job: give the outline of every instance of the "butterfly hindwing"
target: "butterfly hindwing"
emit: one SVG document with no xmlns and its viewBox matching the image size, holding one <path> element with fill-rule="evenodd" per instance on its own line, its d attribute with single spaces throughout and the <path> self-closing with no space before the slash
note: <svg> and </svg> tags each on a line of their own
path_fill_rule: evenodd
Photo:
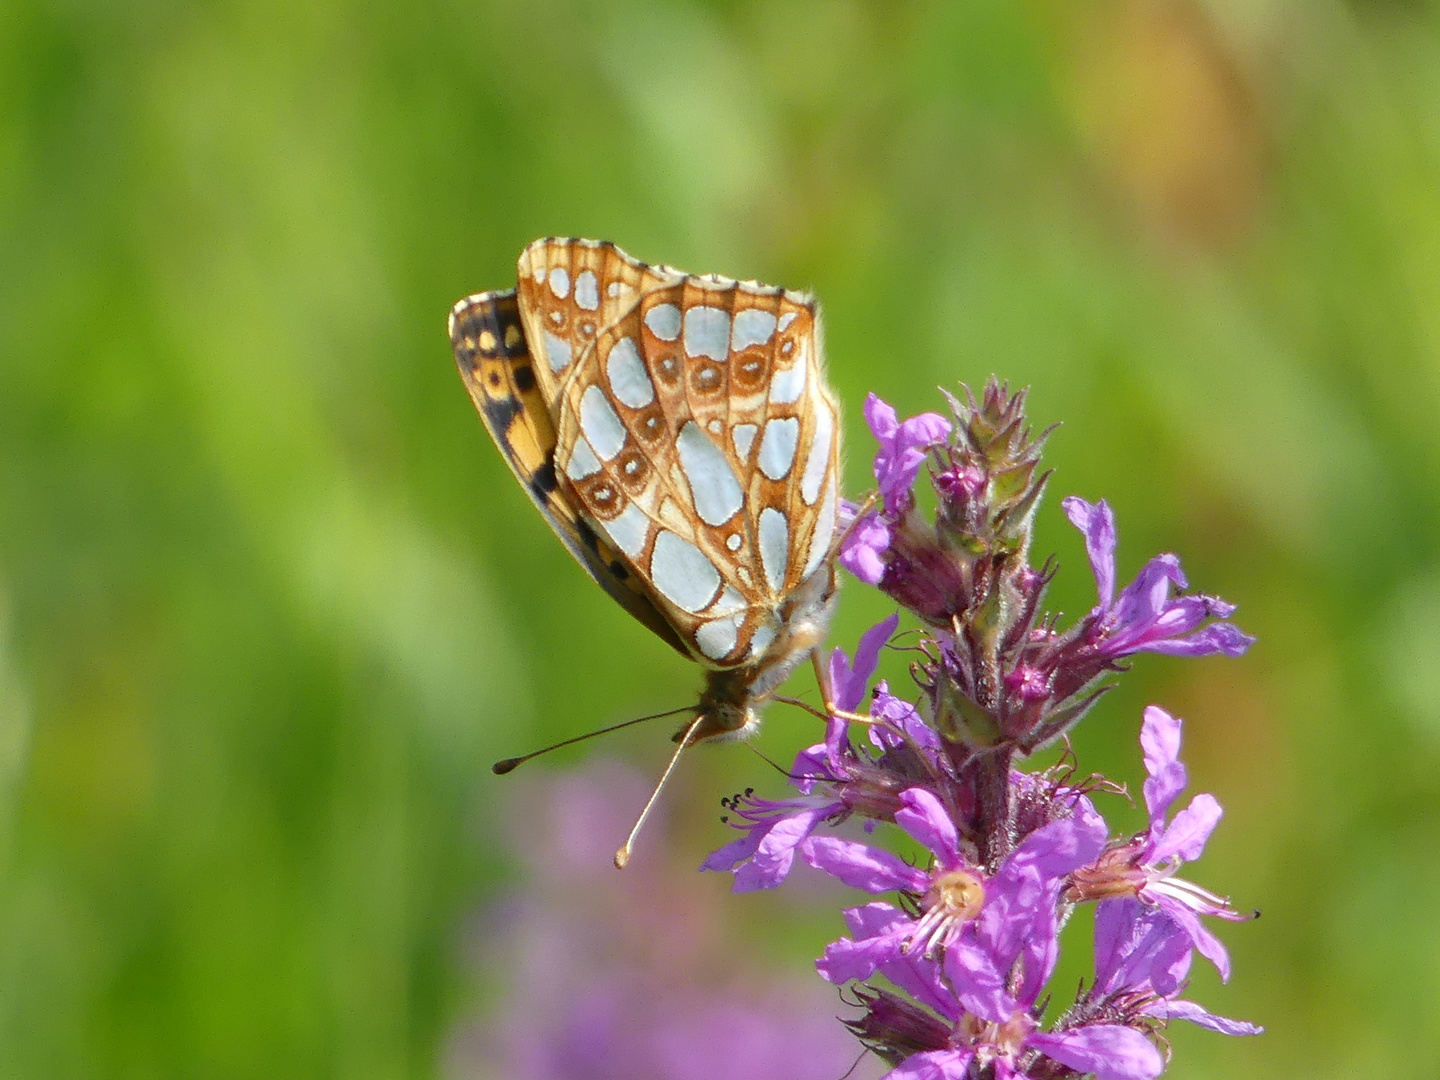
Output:
<svg viewBox="0 0 1440 1080">
<path fill-rule="evenodd" d="M 657 609 L 643 583 L 635 578 L 629 566 L 607 538 L 598 534 L 574 502 L 569 488 L 558 483 L 554 465 L 556 437 L 551 411 L 535 373 L 535 360 L 526 342 L 515 290 L 481 293 L 458 301 L 450 315 L 450 336 L 461 377 L 485 425 L 509 467 L 556 534 L 590 576 L 637 619 L 683 654 L 690 655 L 665 616 Z"/>
</svg>

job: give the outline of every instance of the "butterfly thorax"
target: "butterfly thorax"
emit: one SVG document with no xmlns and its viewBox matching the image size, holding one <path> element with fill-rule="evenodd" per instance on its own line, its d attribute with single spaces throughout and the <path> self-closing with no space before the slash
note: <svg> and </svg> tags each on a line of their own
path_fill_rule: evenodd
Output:
<svg viewBox="0 0 1440 1080">
<path fill-rule="evenodd" d="M 797 667 L 825 641 L 838 596 L 833 570 L 827 563 L 787 598 L 777 614 L 780 629 L 773 644 L 756 662 L 740 667 L 707 672 L 706 684 L 698 705 L 700 720 L 691 741 L 723 741 L 748 738 L 755 734 L 759 725 L 759 708 L 768 701 Z M 684 727 L 676 738 L 683 738 Z"/>
</svg>

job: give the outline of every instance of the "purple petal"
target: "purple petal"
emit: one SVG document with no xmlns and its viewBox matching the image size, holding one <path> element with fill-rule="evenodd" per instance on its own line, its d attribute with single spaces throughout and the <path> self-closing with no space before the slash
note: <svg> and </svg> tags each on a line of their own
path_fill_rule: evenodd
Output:
<svg viewBox="0 0 1440 1080">
<path fill-rule="evenodd" d="M 898 959 L 913 924 L 909 918 L 888 904 L 872 904 L 858 909 L 851 909 L 846 912 L 847 921 L 861 924 L 854 939 L 843 938 L 829 944 L 816 966 L 822 977 L 837 985 L 853 979 L 860 980 L 868 978 L 883 964 Z"/>
<path fill-rule="evenodd" d="M 956 828 L 954 823 L 937 798 L 930 792 L 922 788 L 911 788 L 901 793 L 900 798 L 906 808 L 895 812 L 895 822 L 918 841 L 934 852 L 941 867 L 948 870 L 961 865 Z"/>
<path fill-rule="evenodd" d="M 965 1080 L 974 1052 L 969 1049 L 948 1049 L 914 1054 L 907 1058 L 897 1067 L 884 1075 L 880 1080 Z"/>
<path fill-rule="evenodd" d="M 777 887 L 784 879 L 792 866 L 796 849 L 827 814 L 829 807 L 815 807 L 801 810 L 776 820 L 764 833 L 751 860 L 738 868 L 733 888 L 733 892 L 744 892 Z"/>
<path fill-rule="evenodd" d="M 896 959 L 881 964 L 878 970 L 893 984 L 942 1017 L 953 1020 L 960 1016 L 961 1008 L 943 974 L 940 964 L 911 951 Z"/>
<path fill-rule="evenodd" d="M 1146 1009 L 1147 1014 L 1166 1019 L 1180 1019 L 1194 1023 L 1201 1027 L 1221 1034 L 1233 1036 L 1258 1035 L 1264 1032 L 1263 1027 L 1244 1021 L 1223 1017 L 1210 1013 L 1198 1004 L 1183 1000 L 1161 1000 Z"/>
<path fill-rule="evenodd" d="M 883 750 L 898 748 L 906 743 L 907 738 L 922 749 L 939 750 L 939 737 L 937 732 L 923 721 L 913 704 L 890 694 L 886 680 L 881 680 L 877 685 L 869 715 L 888 721 L 886 725 L 871 725 L 869 735 L 872 744 Z"/>
<path fill-rule="evenodd" d="M 1128 989 L 1143 989 L 1147 983 L 1159 994 L 1172 993 L 1188 972 L 1192 943 L 1188 934 L 1162 911 L 1129 898 L 1103 901 L 1096 908 L 1095 929 L 1096 985 L 1107 993 Z"/>
<path fill-rule="evenodd" d="M 946 947 L 943 959 L 944 972 L 959 1003 L 967 1011 L 994 1022 L 1002 1023 L 1010 1018 L 1018 1008 L 1016 1001 L 1006 992 L 1005 978 L 987 950 L 975 943 L 961 939 L 952 942 Z"/>
<path fill-rule="evenodd" d="M 1038 1033 L 1031 1035 L 1026 1044 L 1058 1062 L 1082 1073 L 1093 1073 L 1098 1080 L 1153 1080 L 1163 1072 L 1164 1060 L 1158 1049 L 1140 1032 L 1120 1025 L 1094 1024 L 1056 1034 Z"/>
<path fill-rule="evenodd" d="M 851 887 L 874 893 L 896 890 L 907 890 L 923 894 L 928 885 L 928 876 L 890 852 L 840 838 L 811 836 L 801 845 L 802 853 L 810 865 L 829 874 Z"/>
<path fill-rule="evenodd" d="M 763 830 L 757 827 L 711 853 L 701 865 L 700 871 L 730 871 L 742 862 L 752 857 L 763 837 Z"/>
<path fill-rule="evenodd" d="M 1152 776 L 1158 773 L 1167 765 L 1177 762 L 1181 745 L 1182 722 L 1160 707 L 1152 704 L 1144 710 L 1140 739 L 1147 773 Z"/>
<path fill-rule="evenodd" d="M 882 555 L 889 549 L 891 541 L 891 530 L 872 512 L 859 524 L 853 527 L 842 540 L 837 558 L 842 566 L 866 584 L 878 585 L 884 576 L 885 565 Z"/>
<path fill-rule="evenodd" d="M 942 1016 L 953 1020 L 959 1016 L 959 1006 L 943 977 L 939 964 L 911 951 L 880 964 L 879 970 L 893 984 Z M 915 923 L 911 918 L 888 903 L 878 902 L 844 910 L 843 916 L 855 940 L 885 936 L 893 932 L 900 934 L 902 941 L 908 936 Z"/>
<path fill-rule="evenodd" d="M 1180 926 L 1198 951 L 1215 966 L 1223 982 L 1228 982 L 1230 975 L 1228 952 L 1222 942 L 1205 927 L 1196 913 L 1179 901 L 1161 893 L 1156 899 L 1158 906 Z"/>
<path fill-rule="evenodd" d="M 862 411 L 874 437 L 884 447 L 888 447 L 899 427 L 896 410 L 873 393 L 868 393 Z"/>
<path fill-rule="evenodd" d="M 1145 709 L 1140 739 L 1148 778 L 1142 787 L 1151 825 L 1151 837 L 1157 839 L 1163 825 L 1164 817 L 1173 801 L 1186 784 L 1186 771 L 1178 759 L 1181 741 L 1182 722 L 1158 706 L 1152 705 Z"/>
<path fill-rule="evenodd" d="M 1207 841 L 1223 815 L 1223 809 L 1215 798 L 1208 794 L 1198 794 L 1186 808 L 1178 813 L 1153 846 L 1148 860 L 1156 864 L 1163 864 L 1174 858 L 1184 862 L 1194 861 L 1202 854 Z"/>
<path fill-rule="evenodd" d="M 1109 506 L 1103 499 L 1094 505 L 1077 496 L 1069 496 L 1061 502 L 1068 519 L 1085 535 L 1087 553 L 1097 585 L 1100 609 L 1108 611 L 1114 598 L 1116 536 L 1113 515 Z"/>
<path fill-rule="evenodd" d="M 1145 565 L 1135 579 L 1122 590 L 1112 610 L 1117 627 L 1128 628 L 1133 632 L 1147 628 L 1162 616 L 1169 601 L 1172 586 L 1183 589 L 1186 582 L 1177 557 L 1169 553 L 1156 556 Z M 1116 634 L 1126 633 L 1121 628 Z"/>
<path fill-rule="evenodd" d="M 1008 857 L 995 877 L 1002 878 L 1010 867 L 1032 866 L 1046 879 L 1055 880 L 1094 861 L 1104 848 L 1108 834 L 1107 826 L 1088 799 L 1077 799 L 1072 817 L 1052 822 L 1029 834 Z"/>
<path fill-rule="evenodd" d="M 1143 646 L 1146 650 L 1167 655 L 1190 657 L 1218 654 L 1233 657 L 1242 656 L 1257 638 L 1246 634 L 1230 623 L 1216 623 L 1205 627 L 1191 636 L 1177 640 L 1164 640 Z"/>
<path fill-rule="evenodd" d="M 864 699 L 869 681 L 877 669 L 880 650 L 893 634 L 899 622 L 898 612 L 866 631 L 862 636 L 856 651 L 853 666 L 840 648 L 835 649 L 831 656 L 829 674 L 834 703 L 843 711 L 854 712 Z"/>
<path fill-rule="evenodd" d="M 839 742 L 832 743 L 832 728 L 838 727 L 840 731 L 838 738 L 843 741 L 847 721 L 832 718 L 827 725 L 827 741 L 807 748 L 798 753 L 792 764 L 791 775 L 796 787 L 805 795 L 811 794 L 817 782 L 838 780 L 834 764 L 838 760 Z"/>
<path fill-rule="evenodd" d="M 910 447 L 927 449 L 946 440 L 952 429 L 951 422 L 939 414 L 926 412 L 907 419 L 900 426 L 900 438 Z"/>
</svg>

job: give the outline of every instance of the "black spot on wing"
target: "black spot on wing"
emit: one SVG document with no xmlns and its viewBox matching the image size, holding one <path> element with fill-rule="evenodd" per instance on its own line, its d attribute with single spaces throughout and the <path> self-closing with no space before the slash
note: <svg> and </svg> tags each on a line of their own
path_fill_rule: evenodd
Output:
<svg viewBox="0 0 1440 1080">
<path fill-rule="evenodd" d="M 521 403 L 515 397 L 505 396 L 506 397 L 487 398 L 480 406 L 485 414 L 484 418 L 487 426 L 492 432 L 502 433 L 507 431 L 517 415 L 522 411 Z"/>
<path fill-rule="evenodd" d="M 625 565 L 620 560 L 612 560 L 609 565 L 609 569 L 612 575 L 618 580 L 626 580 L 629 576 L 629 572 Z"/>
<path fill-rule="evenodd" d="M 535 389 L 536 382 L 533 370 L 530 366 L 516 366 L 513 370 L 513 375 L 516 386 L 523 393 L 528 393 Z"/>
<path fill-rule="evenodd" d="M 577 518 L 575 523 L 577 532 L 584 543 L 592 552 L 598 552 L 599 546 L 599 539 L 593 528 L 583 519 Z"/>
<path fill-rule="evenodd" d="M 552 453 L 546 460 L 535 472 L 530 481 L 530 487 L 537 497 L 544 499 L 556 490 L 558 482 Z"/>
</svg>

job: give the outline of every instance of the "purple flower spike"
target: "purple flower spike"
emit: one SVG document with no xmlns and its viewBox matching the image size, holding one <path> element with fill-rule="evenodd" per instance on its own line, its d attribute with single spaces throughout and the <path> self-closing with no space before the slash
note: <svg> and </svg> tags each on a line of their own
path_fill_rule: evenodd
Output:
<svg viewBox="0 0 1440 1080">
<path fill-rule="evenodd" d="M 904 646 L 918 698 L 875 681 L 879 655 L 898 627 L 898 614 L 867 630 L 852 655 L 833 649 L 822 677 L 832 705 L 823 740 L 798 754 L 787 778 L 799 793 L 781 801 L 756 798 L 751 790 L 723 802 L 739 837 L 707 858 L 704 870 L 734 870 L 736 891 L 774 887 L 801 859 L 869 901 L 843 911 L 847 934 L 827 945 L 815 968 L 860 1014 L 842 1021 L 890 1070 L 885 1080 L 1156 1080 L 1170 1056 L 1163 1025 L 1177 1019 L 1229 1035 L 1259 1033 L 1256 1025 L 1215 1015 L 1182 997 L 1197 952 L 1229 979 L 1229 957 L 1206 918 L 1243 919 L 1226 900 L 1179 876 L 1184 864 L 1199 859 L 1223 812 L 1208 793 L 1181 800 L 1189 778 L 1181 758 L 1181 721 L 1157 707 L 1146 708 L 1140 738 L 1145 767 L 1143 831 L 1113 836 L 1091 799 L 1118 786 L 1079 767 L 1070 749 L 1050 767 L 1024 765 L 1026 758 L 1064 738 L 1098 704 L 1136 653 L 1239 656 L 1254 640 L 1228 621 L 1235 607 L 1216 597 L 1192 593 L 1176 555 L 1156 555 L 1128 585 L 1116 578 L 1117 529 L 1110 505 L 1069 497 L 1063 509 L 1084 538 L 1098 603 L 1080 619 L 1068 624 L 1046 605 L 1056 561 L 1031 562 L 1037 509 L 1053 475 L 1040 458 L 1054 426 L 1032 426 L 1025 412 L 1026 393 L 992 378 L 978 396 L 969 386 L 946 396 L 952 420 L 930 412 L 904 420 L 872 393 L 863 412 L 879 446 L 873 461 L 878 493 L 865 510 L 841 500 L 839 562 L 921 624 Z M 1082 904 L 1093 906 L 1095 967 L 1068 1008 L 1051 1011 L 1062 924 Z M 905 857 L 882 844 L 887 825 L 904 834 Z M 835 831 L 854 816 L 864 831 Z M 915 490 L 923 474 L 933 498 Z M 754 688 L 778 696 L 763 679 Z"/>
<path fill-rule="evenodd" d="M 872 393 L 868 395 L 864 407 L 864 415 L 879 446 L 874 462 L 874 472 L 887 513 L 899 517 L 913 502 L 911 491 L 930 447 L 945 441 L 953 428 L 949 421 L 935 413 L 923 413 L 900 423 L 894 408 Z"/>
<path fill-rule="evenodd" d="M 1171 597 L 1171 588 L 1184 589 L 1188 586 L 1177 557 L 1168 553 L 1154 557 L 1116 598 L 1114 594 L 1116 537 L 1113 513 L 1104 499 L 1094 504 L 1072 495 L 1061 502 L 1068 518 L 1085 536 L 1087 551 L 1097 585 L 1099 603 L 1088 617 L 1083 639 L 1101 657 L 1114 660 L 1143 650 L 1179 656 L 1199 656 L 1217 653 L 1233 657 L 1244 654 L 1255 639 L 1226 622 L 1206 624 L 1209 619 L 1225 619 L 1236 609 L 1219 598 L 1201 595 Z"/>
</svg>

